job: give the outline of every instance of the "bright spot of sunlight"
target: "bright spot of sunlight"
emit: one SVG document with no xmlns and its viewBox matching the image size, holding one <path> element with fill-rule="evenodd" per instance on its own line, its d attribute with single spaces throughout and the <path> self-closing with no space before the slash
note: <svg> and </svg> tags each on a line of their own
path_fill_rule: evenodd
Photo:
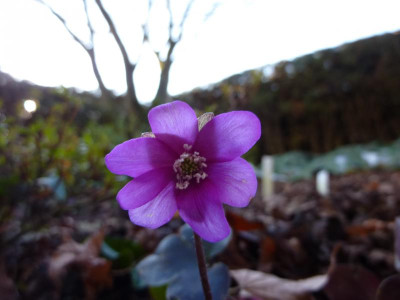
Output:
<svg viewBox="0 0 400 300">
<path fill-rule="evenodd" d="M 32 112 L 36 111 L 37 107 L 37 105 L 35 101 L 30 99 L 26 99 L 28 100 L 25 100 L 23 104 L 24 108 L 28 113 L 32 113 Z"/>
</svg>

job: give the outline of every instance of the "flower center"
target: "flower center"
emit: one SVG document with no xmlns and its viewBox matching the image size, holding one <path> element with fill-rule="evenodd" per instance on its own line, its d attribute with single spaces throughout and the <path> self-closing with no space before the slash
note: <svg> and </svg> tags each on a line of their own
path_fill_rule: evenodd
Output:
<svg viewBox="0 0 400 300">
<path fill-rule="evenodd" d="M 198 184 L 202 180 L 204 180 L 207 176 L 203 169 L 207 168 L 206 160 L 204 157 L 200 156 L 199 152 L 191 152 L 192 145 L 184 144 L 184 148 L 185 150 L 180 156 L 174 163 L 173 168 L 176 174 L 177 181 L 176 184 L 176 188 L 182 190 L 186 189 L 189 185 L 191 180 L 194 178 Z"/>
</svg>

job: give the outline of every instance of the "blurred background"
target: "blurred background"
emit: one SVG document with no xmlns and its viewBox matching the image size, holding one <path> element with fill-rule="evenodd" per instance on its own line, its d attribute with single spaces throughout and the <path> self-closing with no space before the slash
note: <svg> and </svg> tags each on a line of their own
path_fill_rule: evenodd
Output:
<svg viewBox="0 0 400 300">
<path fill-rule="evenodd" d="M 182 223 L 178 218 L 156 231 L 139 228 L 130 223 L 127 214 L 118 207 L 114 195 L 130 179 L 112 174 L 104 166 L 104 156 L 116 145 L 149 130 L 147 113 L 151 107 L 177 99 L 186 101 L 200 114 L 211 111 L 217 114 L 233 110 L 251 110 L 261 119 L 262 138 L 245 157 L 253 164 L 260 180 L 260 192 L 246 212 L 228 211 L 234 231 L 260 230 L 257 244 L 247 236 L 246 247 L 235 261 L 220 258 L 230 267 L 245 267 L 266 270 L 288 278 L 300 278 L 324 271 L 329 263 L 329 251 L 321 256 L 318 267 L 310 267 L 310 260 L 282 251 L 280 259 L 272 258 L 261 251 L 275 251 L 283 246 L 273 239 L 276 250 L 260 250 L 266 236 L 276 235 L 283 223 L 303 220 L 302 210 L 318 209 L 322 198 L 336 199 L 339 206 L 326 208 L 328 214 L 314 215 L 311 219 L 320 225 L 334 215 L 345 231 L 351 226 L 372 218 L 391 222 L 399 214 L 400 118 L 400 2 L 388 0 L 376 1 L 354 1 L 174 0 L 42 0 L 0 0 L 0 280 L 0 290 L 13 299 L 17 294 L 24 299 L 118 299 L 129 294 L 134 299 L 162 299 L 136 288 L 131 282 L 131 268 L 145 255 L 152 252 L 161 238 L 177 230 Z M 389 258 L 373 270 L 377 276 L 386 276 L 393 270 L 392 235 L 382 247 Z M 328 173 L 328 187 L 317 189 L 314 178 L 321 169 Z M 115 253 L 129 252 L 127 260 L 117 262 L 108 251 L 111 247 Z M 291 255 L 296 256 L 297 265 L 281 263 Z M 81 244 L 89 238 L 99 238 L 95 244 Z M 339 238 L 351 242 L 352 234 Z M 361 255 L 353 260 L 365 262 L 366 258 Z M 370 211 L 382 204 L 381 211 Z M 247 228 L 243 222 L 254 222 Z M 376 265 L 368 260 L 370 268 Z"/>
</svg>

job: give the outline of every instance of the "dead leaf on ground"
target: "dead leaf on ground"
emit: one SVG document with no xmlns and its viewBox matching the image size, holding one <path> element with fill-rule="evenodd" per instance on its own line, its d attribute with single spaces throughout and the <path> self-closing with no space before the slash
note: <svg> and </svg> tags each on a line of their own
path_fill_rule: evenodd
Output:
<svg viewBox="0 0 400 300">
<path fill-rule="evenodd" d="M 275 254 L 277 250 L 277 246 L 275 241 L 272 237 L 266 236 L 262 241 L 260 251 L 260 264 L 265 264 L 270 263 L 273 261 Z"/>
<path fill-rule="evenodd" d="M 400 274 L 396 274 L 389 277 L 384 280 L 383 280 L 378 289 L 376 297 L 376 300 L 396 300 L 400 299 Z"/>
<path fill-rule="evenodd" d="M 329 300 L 374 300 L 375 298 L 376 291 L 379 285 L 379 279 L 371 272 L 361 266 L 341 265 L 334 265 L 329 272 L 329 279 L 324 289 L 324 291 L 328 297 Z"/>
<path fill-rule="evenodd" d="M 14 300 L 18 299 L 18 292 L 16 287 L 12 279 L 8 277 L 8 276 L 2 263 L 0 263 L 0 294 L 3 300 L 4 299 Z"/>
<path fill-rule="evenodd" d="M 240 288 L 251 294 L 253 296 L 265 300 L 305 300 L 312 299 L 311 293 L 322 289 L 328 279 L 327 275 L 319 275 L 304 279 L 296 280 L 283 279 L 274 275 L 247 269 L 241 269 L 239 270 L 234 270 L 230 271 L 231 276 L 238 282 Z"/>
<path fill-rule="evenodd" d="M 100 231 L 92 235 L 85 243 L 80 244 L 71 239 L 68 240 L 62 244 L 51 258 L 49 262 L 49 275 L 59 289 L 62 284 L 63 277 L 67 272 L 69 267 L 74 266 L 79 268 L 82 272 L 87 299 L 93 299 L 97 290 L 106 287 L 110 287 L 112 284 L 111 267 L 111 262 L 99 256 L 100 250 L 104 237 L 104 231 Z"/>
<path fill-rule="evenodd" d="M 367 219 L 369 220 L 365 220 L 362 224 L 351 225 L 347 227 L 346 232 L 351 236 L 355 236 L 355 237 L 368 235 L 376 231 L 383 230 L 391 227 L 391 222 L 385 222 L 381 220 L 375 219 Z"/>
<path fill-rule="evenodd" d="M 264 225 L 260 222 L 256 221 L 250 221 L 243 217 L 233 212 L 229 211 L 226 213 L 229 224 L 235 231 L 248 231 L 252 230 L 263 229 Z"/>
</svg>

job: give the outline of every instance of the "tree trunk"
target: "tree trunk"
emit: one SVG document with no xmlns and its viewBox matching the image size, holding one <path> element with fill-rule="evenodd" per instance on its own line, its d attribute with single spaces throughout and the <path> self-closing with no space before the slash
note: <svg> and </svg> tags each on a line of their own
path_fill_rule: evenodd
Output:
<svg viewBox="0 0 400 300">
<path fill-rule="evenodd" d="M 95 58 L 95 55 L 93 47 L 92 49 L 87 49 L 88 54 L 91 60 L 93 71 L 99 85 L 100 90 L 103 98 L 113 98 L 112 94 L 111 93 L 106 87 L 103 81 L 99 72 Z"/>
<path fill-rule="evenodd" d="M 159 104 L 166 103 L 168 100 L 169 96 L 167 91 L 169 80 L 169 75 L 171 66 L 173 62 L 172 57 L 173 52 L 176 45 L 176 42 L 170 41 L 170 47 L 168 51 L 167 57 L 164 63 L 163 67 L 161 71 L 159 87 L 157 92 L 156 97 L 153 103 L 154 106 Z"/>
</svg>

